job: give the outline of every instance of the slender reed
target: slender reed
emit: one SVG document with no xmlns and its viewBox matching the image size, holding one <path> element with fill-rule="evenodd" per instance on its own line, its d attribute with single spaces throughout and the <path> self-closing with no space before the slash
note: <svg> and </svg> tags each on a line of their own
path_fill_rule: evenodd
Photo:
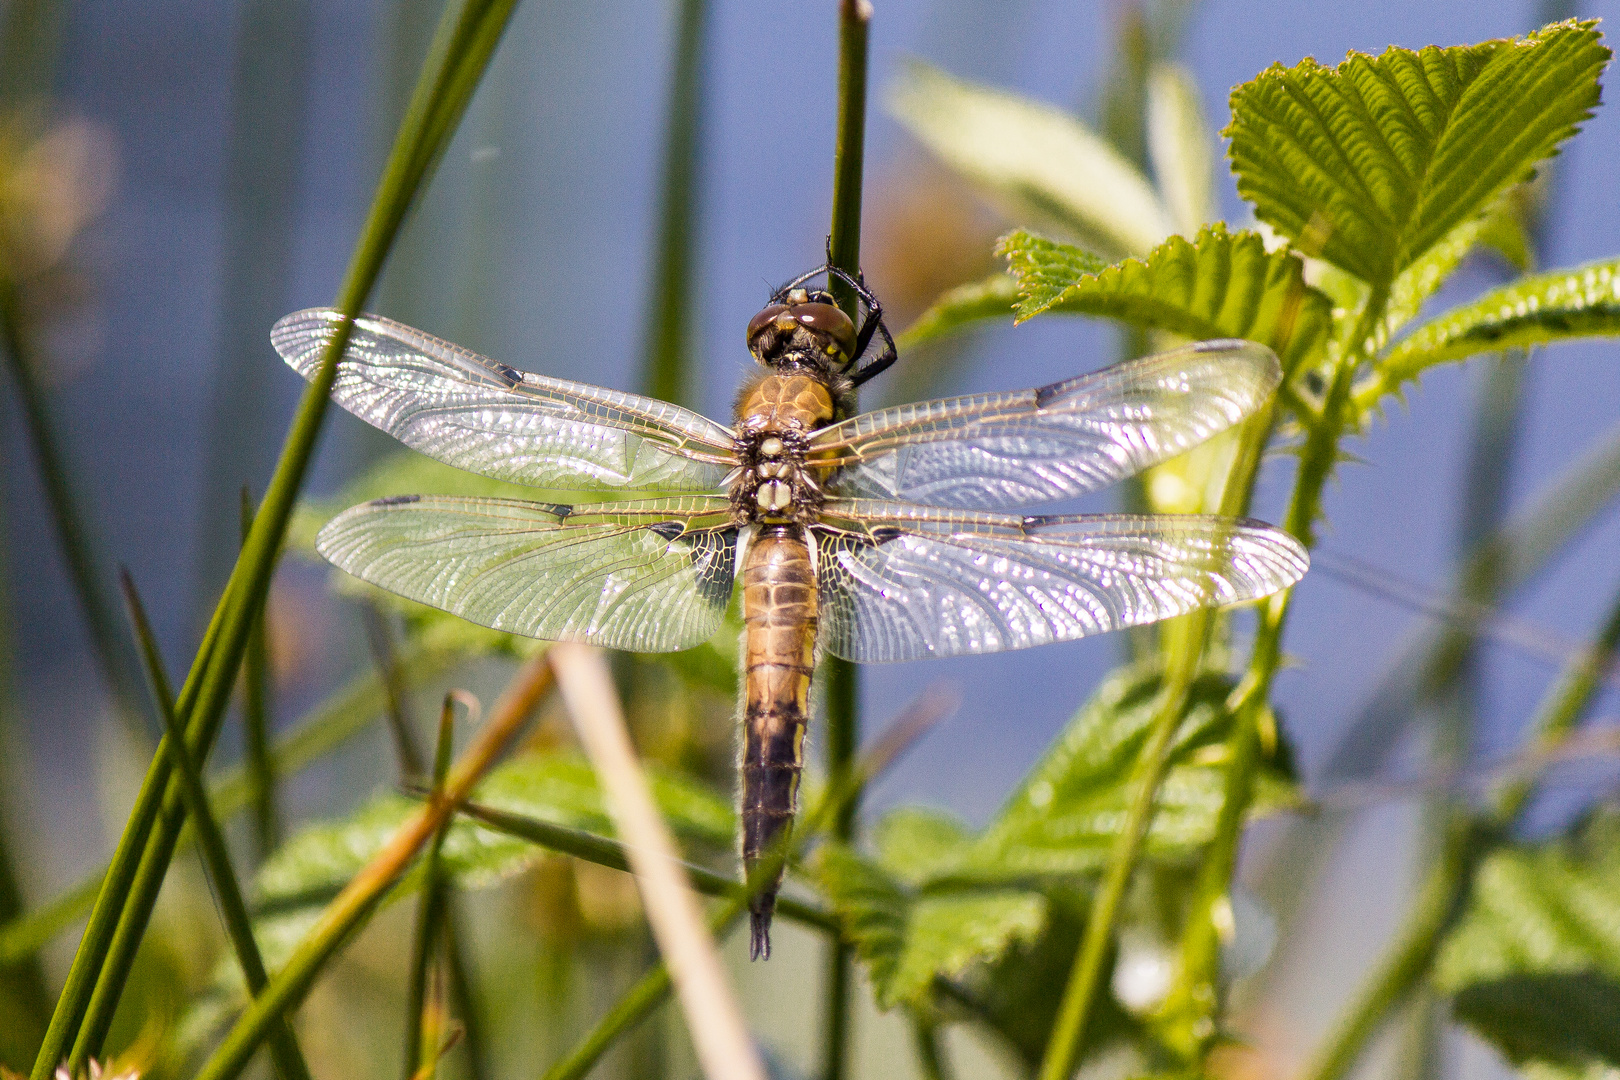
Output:
<svg viewBox="0 0 1620 1080">
<path fill-rule="evenodd" d="M 422 871 L 422 887 L 413 942 L 411 974 L 408 985 L 403 1073 L 405 1080 L 410 1080 L 423 1068 L 429 1068 L 438 1058 L 437 1039 L 430 1044 L 424 1037 L 425 1023 L 424 1010 L 428 1007 L 429 975 L 435 948 L 444 936 L 445 892 L 440 863 L 441 852 L 452 818 L 447 816 L 430 840 Z M 441 708 L 431 785 L 428 797 L 429 806 L 443 801 L 453 747 L 455 691 L 446 695 Z M 477 703 L 469 698 L 469 707 Z"/>
<path fill-rule="evenodd" d="M 177 792 L 169 793 L 170 755 L 161 747 L 150 767 L 87 926 L 30 1078 L 47 1080 L 86 1019 L 92 1036 L 86 1047 L 88 1057 L 100 1051 L 96 1030 L 105 1031 L 169 864 L 184 816 Z M 352 317 L 369 294 L 412 203 L 444 149 L 508 21 L 516 0 L 466 0 L 445 12 L 341 288 L 337 306 Z M 258 515 L 177 700 L 177 710 L 196 762 L 206 762 L 254 619 L 268 589 L 268 580 L 324 417 L 338 359 L 346 346 L 350 324 L 344 323 L 329 343 L 320 369 L 303 396 Z M 158 810 L 172 793 L 174 811 L 159 818 Z"/>
</svg>

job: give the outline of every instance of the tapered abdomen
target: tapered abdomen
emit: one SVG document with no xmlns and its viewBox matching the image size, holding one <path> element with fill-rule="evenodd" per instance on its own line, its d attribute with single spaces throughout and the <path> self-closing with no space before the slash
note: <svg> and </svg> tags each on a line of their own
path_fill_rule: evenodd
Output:
<svg viewBox="0 0 1620 1080">
<path fill-rule="evenodd" d="M 785 840 L 796 809 L 817 625 L 817 602 L 815 580 L 803 530 L 795 525 L 762 526 L 747 551 L 742 571 L 744 638 L 744 737 L 742 767 L 743 862 L 749 875 L 778 838 Z M 781 876 L 780 870 L 751 903 L 751 957 L 769 956 L 769 929 Z"/>
</svg>

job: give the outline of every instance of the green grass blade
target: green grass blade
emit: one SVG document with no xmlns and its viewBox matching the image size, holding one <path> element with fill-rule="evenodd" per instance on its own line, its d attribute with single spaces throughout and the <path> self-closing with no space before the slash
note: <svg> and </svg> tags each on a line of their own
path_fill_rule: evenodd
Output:
<svg viewBox="0 0 1620 1080">
<path fill-rule="evenodd" d="M 121 577 L 130 619 L 146 669 L 150 691 L 166 729 L 166 740 L 187 806 L 229 936 L 251 995 L 262 993 L 267 977 L 240 886 L 231 864 L 224 836 L 209 804 L 206 788 L 185 747 L 185 740 L 174 712 L 171 686 L 141 600 L 126 569 Z M 311 1075 L 290 1026 L 284 1017 L 271 1033 L 270 1052 L 278 1074 L 285 1080 L 310 1080 Z M 69 1072 L 76 1075 L 87 1067 L 89 1062 L 70 1058 Z"/>
<path fill-rule="evenodd" d="M 374 285 L 407 212 L 448 141 L 508 21 L 517 0 L 470 0 L 445 12 L 338 295 L 338 308 L 355 314 Z M 320 372 L 304 393 L 262 505 L 177 704 L 197 762 L 206 761 L 243 653 L 251 624 L 267 592 L 269 577 L 320 430 L 336 368 L 349 334 L 345 325 L 330 342 Z M 110 873 L 87 929 L 30 1080 L 45 1080 L 78 1030 L 107 958 L 121 960 L 110 968 L 99 1008 L 110 1011 L 121 989 L 135 947 L 125 943 L 116 957 L 110 951 L 117 921 L 124 942 L 139 941 L 166 871 L 183 817 L 182 809 L 163 814 L 157 834 L 147 843 L 168 785 L 168 756 L 160 751 L 153 762 L 115 857 L 116 874 Z M 137 851 L 148 855 L 136 869 Z"/>
</svg>

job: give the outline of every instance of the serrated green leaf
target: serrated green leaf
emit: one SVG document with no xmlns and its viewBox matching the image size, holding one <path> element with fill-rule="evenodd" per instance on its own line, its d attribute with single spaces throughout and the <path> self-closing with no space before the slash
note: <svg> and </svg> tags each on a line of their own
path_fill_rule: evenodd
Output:
<svg viewBox="0 0 1620 1080">
<path fill-rule="evenodd" d="M 1477 871 L 1468 908 L 1445 941 L 1435 963 L 1434 980 L 1439 988 L 1454 995 L 1455 1015 L 1498 1046 L 1512 1061 L 1572 1076 L 1590 1072 L 1599 1066 L 1620 1069 L 1620 809 L 1609 808 L 1594 815 L 1570 839 L 1506 849 L 1489 855 Z"/>
<path fill-rule="evenodd" d="M 902 356 L 922 344 L 949 336 L 971 325 L 993 319 L 1011 320 L 1018 296 L 1016 283 L 1010 275 L 998 273 L 977 282 L 968 283 L 946 291 L 896 338 L 896 346 Z"/>
<path fill-rule="evenodd" d="M 1523 179 L 1586 119 L 1599 100 L 1598 77 L 1609 57 L 1593 22 L 1552 24 L 1525 38 L 1415 51 L 1391 47 L 1377 57 L 1354 52 L 1332 70 L 1309 58 L 1292 68 L 1275 65 L 1231 93 L 1230 153 L 1240 194 L 1255 206 L 1256 214 L 1305 249 L 1382 288 L 1459 225 L 1484 211 L 1500 191 Z"/>
<path fill-rule="evenodd" d="M 866 964 L 878 1004 L 886 1010 L 900 1003 L 919 1007 L 927 998 L 936 976 L 955 977 L 974 964 L 996 960 L 1016 943 L 1035 941 L 1045 925 L 1048 901 L 1040 894 L 1021 890 L 917 892 L 844 845 L 830 843 L 817 851 L 814 864 L 815 877 L 843 923 L 845 934 Z"/>
<path fill-rule="evenodd" d="M 1421 326 L 1393 346 L 1378 366 L 1376 382 L 1357 391 L 1358 403 L 1371 401 L 1420 375 L 1432 366 L 1503 348 L 1553 343 L 1587 337 L 1620 335 L 1620 257 L 1530 276 L 1492 291 Z"/>
<path fill-rule="evenodd" d="M 1150 667 L 1127 667 L 1111 674 L 1056 740 L 952 871 L 976 879 L 1020 879 L 1035 875 L 1075 875 L 1097 871 L 1108 857 L 1132 795 L 1130 781 L 1154 716 L 1162 673 Z M 1144 849 L 1148 859 L 1177 860 L 1188 857 L 1211 839 L 1224 794 L 1226 744 L 1233 719 L 1224 706 L 1233 684 L 1221 673 L 1203 673 L 1194 682 Z M 1251 814 L 1299 803 L 1288 752 L 1282 746 L 1260 772 Z"/>
<path fill-rule="evenodd" d="M 1094 258 L 1075 248 L 1018 229 L 1004 238 L 999 246 L 1019 284 L 1018 321 L 1046 311 L 1099 315 L 1192 338 L 1246 338 L 1273 347 L 1289 371 L 1324 347 L 1331 320 L 1332 301 L 1303 282 L 1301 259 L 1287 251 L 1266 252 L 1261 235 L 1247 230 L 1231 233 L 1219 222 L 1200 230 L 1193 242 L 1174 235 L 1141 259 L 1127 259 L 1110 267 L 1098 267 Z"/>
<path fill-rule="evenodd" d="M 255 901 L 262 906 L 287 905 L 340 888 L 360 870 L 419 805 L 404 796 L 384 792 L 343 818 L 310 826 L 286 842 L 261 867 L 254 881 Z M 529 754 L 512 759 L 493 770 L 476 791 L 474 799 L 483 805 L 611 837 L 612 825 L 591 765 L 576 754 Z M 441 857 L 443 869 L 458 887 L 474 888 L 492 884 L 526 868 L 546 854 L 530 843 L 490 831 L 469 820 L 457 820 L 448 831 Z M 735 821 L 730 802 L 684 778 L 649 765 L 649 778 L 656 802 L 675 834 L 715 849 L 725 849 L 733 842 Z"/>
<path fill-rule="evenodd" d="M 875 826 L 872 837 L 879 859 L 885 870 L 911 886 L 922 884 L 937 873 L 949 869 L 959 858 L 964 847 L 972 841 L 972 835 L 963 823 L 945 812 L 922 807 L 902 807 L 889 811 Z"/>
<path fill-rule="evenodd" d="M 917 61 L 906 67 L 889 96 L 890 111 L 917 139 L 1019 221 L 1059 231 L 1111 258 L 1146 251 L 1171 231 L 1170 219 L 1144 176 L 1076 118 L 1058 109 L 1009 93 L 960 81 Z"/>
<path fill-rule="evenodd" d="M 1217 218 L 1212 147 L 1216 139 L 1206 120 L 1197 83 L 1191 72 L 1180 64 L 1162 63 L 1153 66 L 1147 81 L 1147 126 L 1148 145 L 1155 175 L 1166 206 L 1178 232 L 1189 236 Z"/>
</svg>

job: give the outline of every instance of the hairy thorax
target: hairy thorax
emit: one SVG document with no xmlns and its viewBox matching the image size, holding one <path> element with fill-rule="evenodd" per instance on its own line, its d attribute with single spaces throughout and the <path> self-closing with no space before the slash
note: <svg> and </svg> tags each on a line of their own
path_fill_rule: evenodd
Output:
<svg viewBox="0 0 1620 1080">
<path fill-rule="evenodd" d="M 775 373 L 766 375 L 744 389 L 737 402 L 737 451 L 740 465 L 729 482 L 729 493 L 739 522 L 762 525 L 811 522 L 823 499 L 812 461 L 806 462 L 810 434 L 832 420 L 834 413 L 833 397 L 823 379 L 804 373 Z"/>
</svg>

